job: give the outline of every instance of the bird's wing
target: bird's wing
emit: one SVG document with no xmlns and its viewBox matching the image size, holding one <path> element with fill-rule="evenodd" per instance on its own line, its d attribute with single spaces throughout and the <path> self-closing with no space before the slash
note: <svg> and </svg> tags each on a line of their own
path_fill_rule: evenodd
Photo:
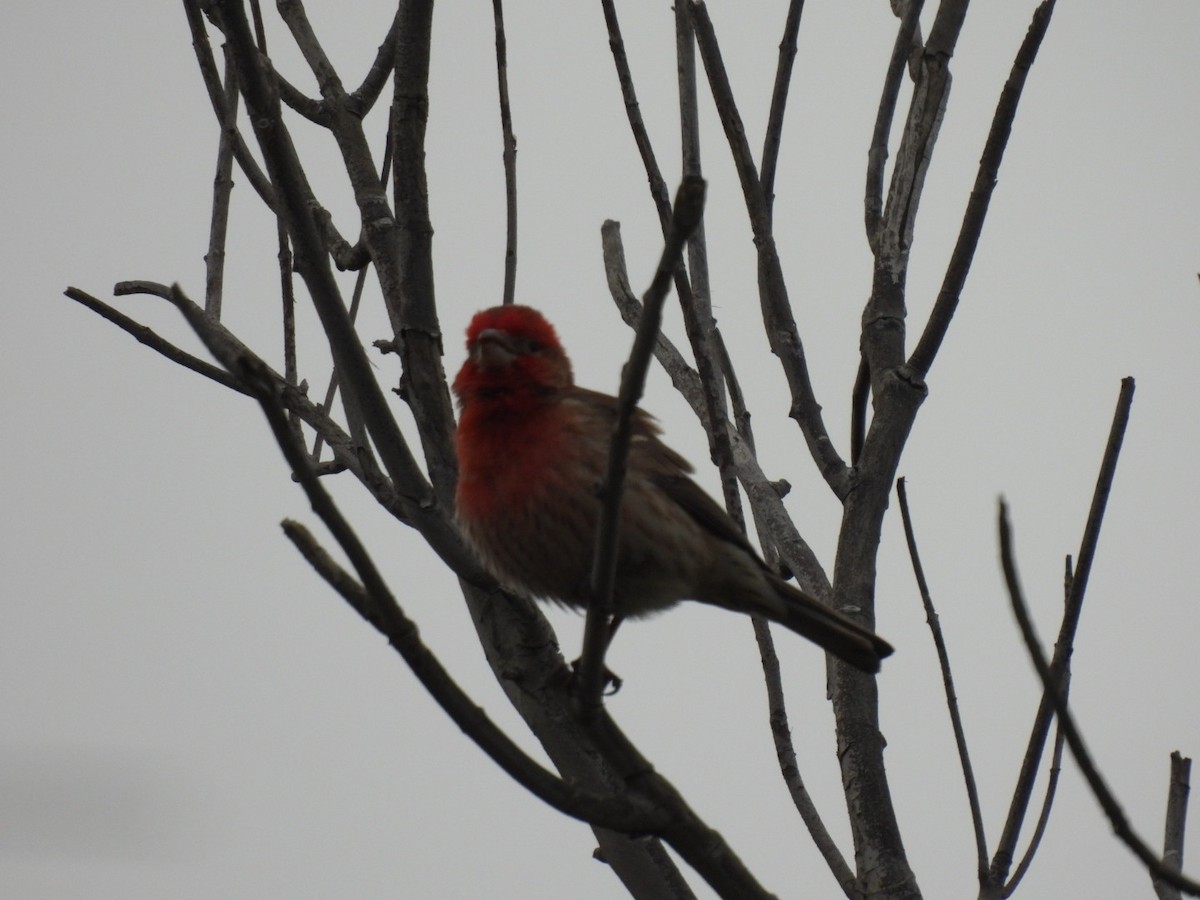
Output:
<svg viewBox="0 0 1200 900">
<path fill-rule="evenodd" d="M 665 494 L 705 530 L 745 550 L 761 562 L 759 555 L 726 511 L 689 477 L 694 469 L 689 462 L 660 439 L 661 430 L 653 416 L 639 408 L 634 412 L 628 464 L 631 470 L 641 470 Z M 584 400 L 590 413 L 603 418 L 605 427 L 610 428 L 615 424 L 618 400 L 612 396 L 576 387 L 575 392 Z"/>
</svg>

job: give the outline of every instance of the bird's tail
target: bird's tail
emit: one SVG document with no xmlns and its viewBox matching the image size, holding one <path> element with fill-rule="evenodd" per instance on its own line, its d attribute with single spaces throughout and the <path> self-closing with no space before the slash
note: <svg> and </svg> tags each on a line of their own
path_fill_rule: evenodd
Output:
<svg viewBox="0 0 1200 900">
<path fill-rule="evenodd" d="M 810 640 L 854 667 L 869 673 L 878 673 L 882 659 L 893 653 L 893 647 L 873 632 L 780 579 L 772 577 L 773 586 L 784 603 L 785 613 L 780 615 L 774 610 L 768 615 L 784 626 Z"/>
</svg>

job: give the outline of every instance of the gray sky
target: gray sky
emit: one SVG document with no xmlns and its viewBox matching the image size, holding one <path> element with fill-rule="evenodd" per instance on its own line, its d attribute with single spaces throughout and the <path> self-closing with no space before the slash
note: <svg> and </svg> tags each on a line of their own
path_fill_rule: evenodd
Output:
<svg viewBox="0 0 1200 900">
<path fill-rule="evenodd" d="M 60 295 L 70 283 L 106 299 L 119 279 L 176 280 L 200 298 L 217 133 L 177 3 L 60 6 L 18 0 L 0 13 L 6 138 L 0 145 L 7 299 L 0 307 L 5 444 L 0 645 L 0 892 L 12 897 L 615 897 L 621 888 L 591 856 L 592 836 L 517 788 L 438 711 L 392 652 L 299 559 L 276 527 L 284 516 L 314 522 L 252 403 L 173 366 Z M 1010 500 L 1024 583 L 1045 639 L 1057 628 L 1063 555 L 1076 552 L 1121 376 L 1137 377 L 1137 396 L 1075 652 L 1072 699 L 1096 758 L 1142 836 L 1160 841 L 1169 752 L 1200 753 L 1194 638 L 1200 624 L 1191 562 L 1200 528 L 1195 352 L 1200 258 L 1200 80 L 1194 51 L 1200 5 L 1061 3 L 1026 90 L 976 262 L 903 461 L 928 576 L 951 652 L 991 843 L 997 840 L 1038 692 L 1004 596 L 996 557 L 995 498 Z M 506 10 L 521 210 L 519 296 L 555 320 L 585 385 L 613 391 L 630 338 L 607 298 L 598 246 L 602 220 L 621 220 L 634 285 L 644 286 L 658 253 L 657 223 L 624 119 L 598 4 L 514 4 Z M 775 769 L 749 623 L 720 611 L 691 606 L 623 631 L 610 661 L 626 682 L 612 714 L 769 887 L 785 898 L 835 896 L 836 887 L 793 812 Z M 776 234 L 829 429 L 843 442 L 869 263 L 861 210 L 865 155 L 894 24 L 885 2 L 808 3 L 777 184 Z M 453 371 L 469 314 L 500 299 L 504 204 L 489 6 L 448 2 L 437 8 L 428 154 L 439 302 Z M 929 898 L 973 896 L 975 863 L 967 808 L 928 632 L 893 513 L 880 552 L 878 629 L 899 648 L 880 679 L 888 769 L 910 859 Z M 753 251 L 734 172 L 710 106 L 704 105 L 714 303 L 750 398 L 765 470 L 794 484 L 788 504 L 820 558 L 832 562 L 838 511 L 786 414 L 787 397 L 758 320 Z M 920 329 L 941 280 L 997 96 L 1034 3 L 975 3 L 952 66 L 955 84 L 917 227 L 909 290 L 910 334 Z M 337 492 L 428 642 L 479 702 L 536 753 L 484 664 L 454 582 L 428 550 L 347 483 Z M 1067 762 L 1051 827 L 1020 896 L 1150 897 L 1150 886 Z M 274 225 L 238 177 L 226 293 L 226 321 L 264 355 L 278 359 Z M 778 635 L 802 771 L 843 851 L 849 853 L 820 654 L 783 633 Z M 784 8 L 751 1 L 711 8 L 753 146 L 760 146 Z M 678 179 L 669 4 L 620 6 L 643 109 L 669 182 Z M 388 3 L 312 4 L 309 14 L 348 83 L 357 83 L 391 19 Z M 351 233 L 352 205 L 330 141 L 297 124 L 299 142 L 325 203 Z M 704 436 L 657 371 L 646 396 L 677 448 L 703 463 Z M 186 327 L 157 300 L 135 296 L 117 305 L 191 348 Z M 315 319 L 302 319 L 302 376 L 324 385 Z M 576 655 L 583 619 L 551 611 L 567 656 Z M 312 89 L 293 53 L 276 57 L 293 82 Z M 377 311 L 362 326 L 365 339 L 386 336 Z"/>
</svg>

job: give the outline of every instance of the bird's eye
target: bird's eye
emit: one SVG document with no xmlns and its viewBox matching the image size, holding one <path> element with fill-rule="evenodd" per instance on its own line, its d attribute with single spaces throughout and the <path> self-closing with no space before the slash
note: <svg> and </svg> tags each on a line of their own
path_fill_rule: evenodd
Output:
<svg viewBox="0 0 1200 900">
<path fill-rule="evenodd" d="M 523 348 L 527 353 L 536 354 L 541 352 L 544 348 L 543 344 L 535 340 L 528 339 L 523 343 Z"/>
</svg>

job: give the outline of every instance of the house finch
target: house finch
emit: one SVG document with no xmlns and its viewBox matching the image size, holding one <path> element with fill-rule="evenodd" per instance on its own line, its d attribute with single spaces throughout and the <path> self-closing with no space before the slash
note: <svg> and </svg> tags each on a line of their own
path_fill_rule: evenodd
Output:
<svg viewBox="0 0 1200 900">
<path fill-rule="evenodd" d="M 456 502 L 458 524 L 481 561 L 499 580 L 529 593 L 580 610 L 587 609 L 595 537 L 601 506 L 596 489 L 606 470 L 609 444 L 617 412 L 617 399 L 574 385 L 571 365 L 551 325 L 533 308 L 509 304 L 477 313 L 467 329 L 467 357 L 452 386 L 462 410 L 455 441 L 459 468 Z M 777 621 L 863 671 L 876 672 L 892 647 L 869 630 L 784 582 L 766 566 L 731 518 L 688 477 L 693 467 L 658 438 L 660 431 L 652 417 L 639 409 L 635 412 L 620 519 L 614 591 L 614 621 L 655 613 L 687 598 Z"/>
</svg>

